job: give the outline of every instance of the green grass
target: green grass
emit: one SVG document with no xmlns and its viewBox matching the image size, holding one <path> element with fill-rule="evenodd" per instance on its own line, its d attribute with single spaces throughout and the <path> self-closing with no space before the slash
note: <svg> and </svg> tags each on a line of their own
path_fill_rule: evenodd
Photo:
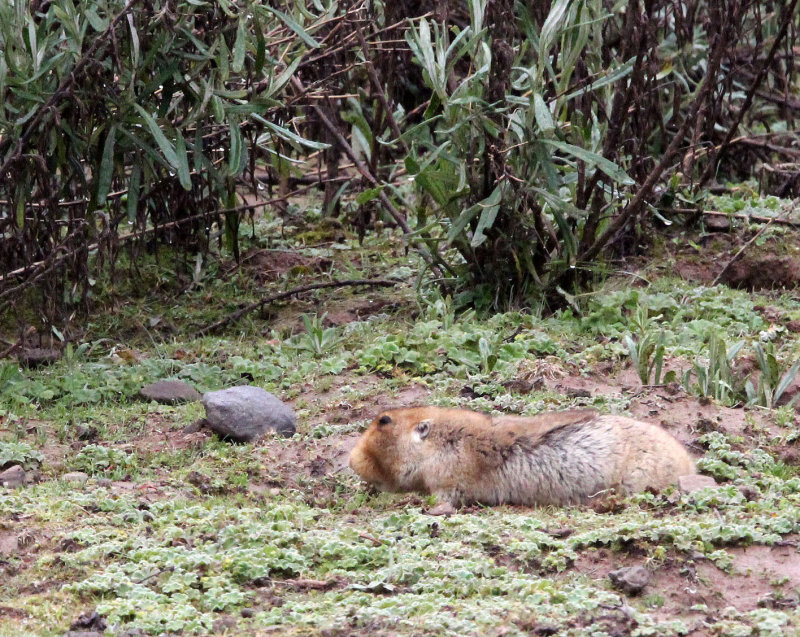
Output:
<svg viewBox="0 0 800 637">
<path fill-rule="evenodd" d="M 0 635 L 61 635 L 81 612 L 97 610 L 113 631 L 136 627 L 148 634 L 208 634 L 222 618 L 235 622 L 227 634 L 352 635 L 527 635 L 552 628 L 564 635 L 683 635 L 699 625 L 716 635 L 776 635 L 798 626 L 798 612 L 789 606 L 735 608 L 712 596 L 676 611 L 668 590 L 655 585 L 637 599 L 614 591 L 604 574 L 584 564 L 596 559 L 607 568 L 639 562 L 658 575 L 677 572 L 681 589 L 701 585 L 689 576 L 703 565 L 715 570 L 707 585 L 723 593 L 728 576 L 744 586 L 736 561 L 743 546 L 780 544 L 800 532 L 800 480 L 796 466 L 778 454 L 796 439 L 796 414 L 791 408 L 749 410 L 744 435 L 696 431 L 696 442 L 705 454 L 698 467 L 723 485 L 717 490 L 636 494 L 605 513 L 587 508 L 473 508 L 449 518 L 427 516 L 430 497 L 373 493 L 346 469 L 338 445 L 356 435 L 379 407 L 401 400 L 415 386 L 419 401 L 527 415 L 580 405 L 625 414 L 641 386 L 575 398 L 545 382 L 522 394 L 507 381 L 551 375 L 581 379 L 594 369 L 612 386 L 630 359 L 624 338 L 651 329 L 664 334 L 664 365 L 679 372 L 705 360 L 712 337 L 743 344 L 739 357 L 750 355 L 770 325 L 756 305 L 772 305 L 796 319 L 800 306 L 793 296 L 703 287 L 665 276 L 652 276 L 649 287 L 633 289 L 627 276 L 611 277 L 603 289 L 580 297 L 580 307 L 546 317 L 524 311 L 488 317 L 461 311 L 410 276 L 419 266 L 407 260 L 395 234 L 360 245 L 350 237 L 337 248 L 312 248 L 342 267 L 358 254 L 356 277 L 400 275 L 396 289 L 317 293 L 288 303 L 272 316 L 252 314 L 220 335 L 196 338 L 196 326 L 208 324 L 263 293 L 243 274 L 203 281 L 176 305 L 161 293 L 138 297 L 118 317 L 97 313 L 87 326 L 87 345 L 72 346 L 60 362 L 36 371 L 7 366 L 0 373 L 0 457 L 41 467 L 42 483 L 13 491 L 0 491 L 0 547 L 16 536 L 17 547 L 0 556 Z M 266 438 L 254 444 L 232 445 L 207 437 L 188 444 L 180 430 L 204 415 L 200 404 L 167 407 L 137 400 L 143 383 L 178 377 L 204 391 L 249 382 L 294 402 L 299 432 L 290 440 Z M 337 327 L 322 321 L 349 303 L 391 302 L 372 315 Z M 777 363 L 787 369 L 800 350 L 797 336 L 780 329 L 772 340 Z M 55 478 L 74 469 L 90 474 L 86 485 L 64 483 Z M 181 328 L 168 334 L 146 327 L 152 315 Z M 777 594 L 796 597 L 792 581 L 782 578 Z M 298 284 L 288 273 L 275 286 Z"/>
</svg>

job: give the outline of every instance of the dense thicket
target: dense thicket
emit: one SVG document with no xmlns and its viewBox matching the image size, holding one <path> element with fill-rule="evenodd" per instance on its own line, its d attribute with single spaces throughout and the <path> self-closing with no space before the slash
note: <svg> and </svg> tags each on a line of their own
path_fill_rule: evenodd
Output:
<svg viewBox="0 0 800 637">
<path fill-rule="evenodd" d="M 497 307 L 543 297 L 555 301 L 586 280 L 598 257 L 632 250 L 639 226 L 675 212 L 671 202 L 683 187 L 695 192 L 724 173 L 748 177 L 755 160 L 782 148 L 798 108 L 793 50 L 798 24 L 796 1 L 556 0 L 550 3 L 501 0 L 369 3 L 152 0 L 0 2 L 0 310 L 37 299 L 43 321 L 54 322 L 83 307 L 99 272 L 116 272 L 121 249 L 130 257 L 119 276 L 133 275 L 143 253 L 166 243 L 179 266 L 219 235 L 235 257 L 240 217 L 253 210 L 239 198 L 243 188 L 264 181 L 280 214 L 289 195 L 311 172 L 324 191 L 324 213 L 338 216 L 341 197 L 357 193 L 359 211 L 349 220 L 366 233 L 376 216 L 399 227 L 428 264 L 436 282 L 466 302 Z M 743 126 L 761 137 L 735 137 Z"/>
</svg>

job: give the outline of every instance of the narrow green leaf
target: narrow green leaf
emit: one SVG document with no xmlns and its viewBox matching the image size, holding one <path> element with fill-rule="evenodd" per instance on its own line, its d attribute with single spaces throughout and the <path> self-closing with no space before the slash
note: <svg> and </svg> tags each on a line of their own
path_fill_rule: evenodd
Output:
<svg viewBox="0 0 800 637">
<path fill-rule="evenodd" d="M 502 187 L 498 185 L 488 197 L 477 205 L 482 209 L 482 212 L 470 243 L 471 247 L 478 247 L 486 240 L 485 231 L 493 225 L 500 207 L 502 196 Z"/>
<path fill-rule="evenodd" d="M 109 23 L 107 19 L 100 17 L 94 7 L 90 7 L 84 10 L 84 14 L 88 20 L 93 29 L 98 32 L 102 32 L 106 30 Z"/>
<path fill-rule="evenodd" d="M 260 75 L 264 67 L 266 56 L 266 52 L 265 39 L 260 19 L 257 11 L 254 15 L 254 23 L 253 27 L 256 38 L 256 53 L 254 61 L 254 73 L 256 76 Z"/>
<path fill-rule="evenodd" d="M 280 74 L 279 76 L 271 81 L 267 94 L 269 98 L 279 93 L 284 88 L 296 71 L 297 68 L 302 60 L 302 56 L 297 56 Z"/>
<path fill-rule="evenodd" d="M 141 167 L 138 162 L 134 162 L 131 172 L 126 204 L 128 220 L 131 224 L 136 221 L 138 210 L 138 204 L 141 187 Z"/>
<path fill-rule="evenodd" d="M 237 74 L 241 72 L 244 66 L 247 37 L 247 33 L 244 15 L 239 21 L 236 38 L 234 44 L 232 70 Z"/>
<path fill-rule="evenodd" d="M 317 142 L 303 138 L 286 128 L 280 126 L 254 113 L 253 118 L 261 123 L 281 138 L 289 142 L 297 144 L 317 150 L 327 149 L 330 145 L 325 143 Z M 263 135 L 258 138 L 256 143 L 260 146 L 266 143 L 270 139 L 269 135 Z"/>
<path fill-rule="evenodd" d="M 105 205 L 108 193 L 110 190 L 113 173 L 114 163 L 114 155 L 116 136 L 116 127 L 112 125 L 107 134 L 101 159 L 97 183 L 96 201 L 99 206 Z"/>
<path fill-rule="evenodd" d="M 132 59 L 132 66 L 135 70 L 139 66 L 140 48 L 140 42 L 137 31 L 135 27 L 132 14 L 129 13 L 127 18 L 131 35 Z"/>
<path fill-rule="evenodd" d="M 164 134 L 153 117 L 138 104 L 134 103 L 134 107 L 139 113 L 144 120 L 152 136 L 169 164 L 177 170 L 179 162 L 174 147 Z"/>
<path fill-rule="evenodd" d="M 177 173 L 182 187 L 187 191 L 191 190 L 192 184 L 185 141 L 183 136 L 179 130 L 176 130 L 176 143 Z"/>
<path fill-rule="evenodd" d="M 598 154 L 574 145 L 552 139 L 540 139 L 542 143 L 550 145 L 590 165 L 596 166 L 600 170 L 614 180 L 624 185 L 631 185 L 635 183 L 621 168 L 614 163 Z"/>
<path fill-rule="evenodd" d="M 383 187 L 377 187 L 363 190 L 356 198 L 356 203 L 359 205 L 363 205 L 378 198 L 383 190 Z"/>
<path fill-rule="evenodd" d="M 228 176 L 234 176 L 239 174 L 243 166 L 242 162 L 244 142 L 238 123 L 233 120 L 229 126 L 231 144 L 230 149 L 228 172 Z"/>
<path fill-rule="evenodd" d="M 550 110 L 545 101 L 540 93 L 537 92 L 533 94 L 534 113 L 537 124 L 542 131 L 543 132 L 548 133 L 554 130 L 555 126 Z"/>
<path fill-rule="evenodd" d="M 800 361 L 798 361 L 787 370 L 782 377 L 775 391 L 775 401 L 777 402 L 794 380 L 800 370 Z"/>
<path fill-rule="evenodd" d="M 320 44 L 302 28 L 303 27 L 290 16 L 270 6 L 265 6 L 266 9 L 275 15 L 280 19 L 311 48 L 319 48 Z"/>
</svg>

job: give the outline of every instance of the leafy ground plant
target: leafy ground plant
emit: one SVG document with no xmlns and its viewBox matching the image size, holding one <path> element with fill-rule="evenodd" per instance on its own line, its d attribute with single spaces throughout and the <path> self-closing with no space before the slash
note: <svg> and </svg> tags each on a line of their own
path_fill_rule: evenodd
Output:
<svg viewBox="0 0 800 637">
<path fill-rule="evenodd" d="M 427 289 L 418 293 L 409 277 L 387 292 L 363 291 L 343 297 L 308 295 L 215 337 L 198 337 L 193 327 L 209 308 L 201 289 L 186 296 L 204 307 L 179 306 L 171 296 L 148 311 L 169 317 L 181 332 L 143 334 L 134 344 L 102 342 L 41 369 L 17 369 L 2 395 L 3 407 L 0 448 L 41 454 L 40 483 L 0 493 L 0 635 L 63 635 L 81 614 L 98 612 L 112 633 L 252 634 L 447 635 L 664 635 L 670 637 L 701 631 L 722 635 L 789 635 L 799 627 L 796 535 L 800 532 L 800 477 L 797 470 L 795 412 L 728 407 L 674 387 L 638 386 L 623 337 L 665 331 L 663 359 L 672 361 L 714 348 L 717 371 L 729 362 L 728 342 L 753 342 L 765 326 L 754 294 L 653 276 L 650 288 L 632 288 L 622 275 L 575 307 L 545 317 L 533 310 L 487 315 L 456 311 L 457 302 Z M 347 450 L 375 413 L 387 407 L 429 403 L 520 415 L 585 406 L 662 423 L 698 456 L 698 468 L 718 484 L 689 493 L 675 489 L 618 498 L 598 507 L 469 507 L 450 517 L 429 516 L 432 500 L 421 494 L 381 494 L 362 484 L 347 467 Z M 292 405 L 299 429 L 293 439 L 268 438 L 235 446 L 188 427 L 204 415 L 199 403 L 168 406 L 135 399 L 137 387 L 162 375 L 212 389 L 244 382 L 264 387 Z M 387 233 L 382 242 L 341 238 L 341 252 L 389 270 L 419 264 L 400 248 L 399 233 Z M 639 597 L 614 589 L 608 572 L 633 564 L 645 567 L 652 581 Z M 302 315 L 321 316 L 321 308 L 339 320 L 354 306 L 363 312 L 332 328 L 310 318 L 311 332 L 332 329 L 329 344 L 306 342 Z M 210 287 L 230 309 L 241 303 L 247 272 Z M 798 337 L 786 330 L 776 333 L 775 352 L 794 352 Z M 769 299 L 785 315 L 799 310 L 789 294 Z M 18 401 L 33 386 L 54 392 L 50 399 Z M 73 469 L 90 475 L 84 484 L 57 479 Z M 703 360 L 709 376 L 735 386 Z"/>
<path fill-rule="evenodd" d="M 748 402 L 769 408 L 776 408 L 787 389 L 795 379 L 800 368 L 800 361 L 796 362 L 787 369 L 781 372 L 781 367 L 775 354 L 774 343 L 763 345 L 759 341 L 754 344 L 755 353 L 761 372 L 755 385 L 748 379 L 745 386 Z M 797 395 L 790 402 L 791 406 L 797 399 Z"/>
</svg>

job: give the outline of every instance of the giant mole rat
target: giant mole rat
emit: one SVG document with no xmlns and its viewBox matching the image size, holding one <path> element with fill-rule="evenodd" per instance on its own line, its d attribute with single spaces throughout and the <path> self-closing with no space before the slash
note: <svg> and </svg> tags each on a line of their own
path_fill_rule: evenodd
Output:
<svg viewBox="0 0 800 637">
<path fill-rule="evenodd" d="M 560 505 L 587 502 L 592 496 L 611 488 L 630 493 L 652 488 L 657 490 L 675 482 L 679 476 L 696 472 L 693 460 L 681 444 L 660 427 L 618 415 L 601 415 L 591 410 L 571 410 L 530 417 L 494 416 L 465 410 L 430 407 L 385 410 L 371 423 L 350 454 L 350 466 L 363 479 L 386 491 L 416 491 L 434 494 L 440 502 L 458 506 L 469 503 L 535 505 Z"/>
</svg>

